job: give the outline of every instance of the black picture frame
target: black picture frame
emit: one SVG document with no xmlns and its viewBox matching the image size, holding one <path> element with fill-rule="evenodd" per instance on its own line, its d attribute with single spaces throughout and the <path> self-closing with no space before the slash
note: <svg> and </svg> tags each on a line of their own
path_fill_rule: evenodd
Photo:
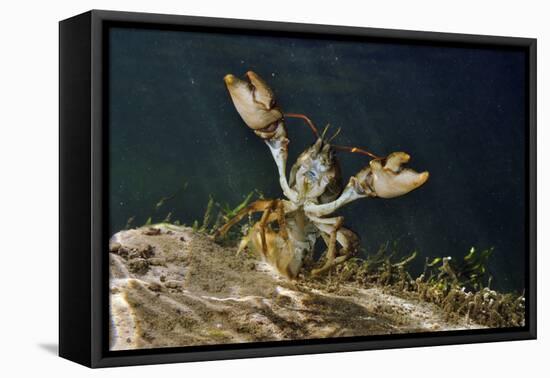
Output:
<svg viewBox="0 0 550 378">
<path fill-rule="evenodd" d="M 289 355 L 486 342 L 536 339 L 536 43 L 536 39 L 394 30 L 288 23 L 93 10 L 60 22 L 59 27 L 59 90 L 60 159 L 59 298 L 59 356 L 90 367 L 101 367 Z M 257 343 L 110 352 L 107 347 L 108 331 L 108 265 L 106 250 L 109 238 L 106 218 L 108 211 L 106 199 L 108 192 L 106 172 L 108 168 L 106 118 L 108 71 L 106 67 L 106 29 L 113 25 L 134 26 L 159 29 L 193 30 L 214 29 L 218 31 L 275 35 L 316 36 L 329 36 L 354 40 L 395 41 L 417 44 L 493 47 L 524 50 L 527 56 L 528 92 L 526 104 L 527 123 L 526 128 L 528 146 L 525 158 L 528 177 L 525 183 L 529 197 L 526 221 L 527 236 L 526 293 L 526 326 L 521 328 L 456 331 L 406 335 L 393 335 L 330 339 Z"/>
</svg>

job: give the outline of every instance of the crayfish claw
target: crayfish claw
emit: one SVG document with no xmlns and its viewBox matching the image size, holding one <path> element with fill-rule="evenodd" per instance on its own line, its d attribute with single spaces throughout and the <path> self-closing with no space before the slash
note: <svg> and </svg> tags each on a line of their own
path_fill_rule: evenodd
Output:
<svg viewBox="0 0 550 378">
<path fill-rule="evenodd" d="M 429 179 L 429 172 L 425 171 L 420 173 L 412 169 L 402 166 L 410 161 L 410 155 L 403 152 L 394 152 L 384 159 L 376 159 L 371 161 L 369 165 L 370 170 L 370 174 L 368 178 L 369 182 L 369 186 L 377 197 L 386 198 L 392 198 L 404 195 L 421 186 Z"/>
<path fill-rule="evenodd" d="M 284 127 L 283 114 L 279 107 L 276 104 L 274 94 L 271 89 L 261 77 L 252 71 L 247 71 L 245 81 L 231 74 L 225 76 L 224 81 L 237 111 L 247 126 L 251 129 L 260 137 L 265 140 L 269 140 L 274 138 L 279 139 L 286 137 L 286 131 Z"/>
</svg>

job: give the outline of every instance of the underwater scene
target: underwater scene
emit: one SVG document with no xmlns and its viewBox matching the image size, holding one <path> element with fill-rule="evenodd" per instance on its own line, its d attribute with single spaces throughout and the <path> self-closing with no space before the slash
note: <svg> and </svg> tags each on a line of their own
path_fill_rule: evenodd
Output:
<svg viewBox="0 0 550 378">
<path fill-rule="evenodd" d="M 476 46 L 448 46 L 359 40 L 310 35 L 297 36 L 187 30 L 111 27 L 108 34 L 108 70 L 109 244 L 110 350 L 125 350 L 486 329 L 525 326 L 527 184 L 526 157 L 526 57 L 524 51 Z"/>
</svg>

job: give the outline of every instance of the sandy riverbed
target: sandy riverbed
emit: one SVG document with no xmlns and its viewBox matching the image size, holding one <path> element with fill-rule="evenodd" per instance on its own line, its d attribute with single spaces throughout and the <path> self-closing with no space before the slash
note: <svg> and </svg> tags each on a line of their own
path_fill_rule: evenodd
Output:
<svg viewBox="0 0 550 378">
<path fill-rule="evenodd" d="M 236 248 L 220 246 L 203 233 L 195 232 L 190 228 L 163 224 L 119 232 L 112 237 L 110 244 L 110 278 L 111 350 L 284 340 L 308 339 L 481 328 L 465 319 L 448 319 L 440 308 L 432 304 L 391 294 L 386 288 L 374 286 L 369 288 L 350 285 L 328 286 L 318 282 L 292 281 L 277 276 L 267 265 L 244 253 L 236 257 Z"/>
</svg>

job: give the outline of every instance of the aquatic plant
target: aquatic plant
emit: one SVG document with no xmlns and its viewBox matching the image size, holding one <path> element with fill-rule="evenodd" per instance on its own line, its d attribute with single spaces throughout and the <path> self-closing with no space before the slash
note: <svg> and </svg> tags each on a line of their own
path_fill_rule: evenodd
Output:
<svg viewBox="0 0 550 378">
<path fill-rule="evenodd" d="M 210 194 L 202 219 L 196 219 L 191 222 L 191 226 L 194 231 L 210 234 L 222 224 L 246 207 L 253 199 L 263 199 L 263 193 L 256 189 L 247 194 L 243 200 L 236 205 L 231 205 L 225 201 L 223 204 L 216 202 L 214 196 Z M 179 219 L 172 221 L 173 212 L 169 210 L 167 214 L 160 221 L 156 214 L 164 207 L 167 202 L 172 200 L 185 191 L 188 186 L 187 181 L 178 190 L 171 195 L 163 197 L 156 202 L 152 209 L 143 226 L 149 226 L 160 223 L 179 225 L 184 225 Z M 241 232 L 236 231 L 227 234 L 224 240 L 225 243 L 234 243 L 243 236 Z M 131 229 L 135 221 L 135 216 L 131 216 L 128 220 L 124 229 Z M 217 214 L 213 215 L 217 208 Z"/>
<path fill-rule="evenodd" d="M 341 282 L 356 283 L 363 286 L 378 285 L 386 287 L 395 294 L 409 296 L 438 305 L 450 317 L 461 317 L 492 328 L 505 327 L 519 327 L 525 325 L 525 298 L 523 294 L 498 292 L 490 288 L 492 278 L 488 273 L 487 265 L 494 248 L 479 251 L 472 247 L 462 260 L 455 260 L 449 257 L 438 257 L 426 260 L 423 273 L 413 279 L 407 267 L 417 256 L 416 250 L 407 256 L 397 256 L 395 249 L 391 250 L 386 243 L 374 254 L 361 258 L 353 258 L 337 268 L 335 276 L 328 279 Z"/>
<path fill-rule="evenodd" d="M 129 217 L 124 228 L 126 230 L 130 229 L 131 228 L 133 223 L 135 219 L 135 216 L 130 216 L 132 217 Z"/>
<path fill-rule="evenodd" d="M 201 228 L 199 230 L 204 232 L 208 232 L 208 228 L 213 207 L 214 207 L 214 200 L 211 194 L 209 198 L 203 219 Z"/>
<path fill-rule="evenodd" d="M 188 186 L 188 182 L 185 181 L 182 185 L 182 186 L 177 189 L 173 194 L 165 197 L 162 197 L 155 205 L 153 209 L 153 213 L 157 211 L 167 202 L 174 199 L 181 194 L 186 190 Z"/>
<path fill-rule="evenodd" d="M 243 209 L 250 203 L 255 193 L 259 199 L 263 199 L 263 195 L 260 191 L 256 189 L 256 190 L 250 192 L 241 203 L 234 207 L 231 207 L 228 203 L 224 203 L 224 204 L 221 208 L 223 214 L 224 222 L 234 217 Z"/>
<path fill-rule="evenodd" d="M 225 201 L 223 204 L 215 201 L 214 196 L 210 194 L 209 197 L 202 220 L 198 219 L 194 220 L 192 224 L 193 231 L 202 232 L 209 234 L 213 233 L 222 224 L 246 207 L 254 198 L 258 199 L 263 198 L 263 194 L 259 190 L 255 189 L 247 194 L 243 200 L 243 201 L 235 205 L 231 205 Z M 236 232 L 226 234 L 225 242 L 238 240 L 243 234 Z M 215 216 L 213 215 L 213 214 L 217 208 L 217 212 Z"/>
<path fill-rule="evenodd" d="M 263 199 L 263 193 L 257 189 L 255 189 L 247 194 L 243 200 L 243 201 L 235 205 L 231 205 L 225 201 L 223 205 L 219 203 L 213 203 L 218 208 L 218 212 L 212 227 L 207 231 L 211 233 L 215 232 L 223 224 L 247 207 L 252 200 Z M 223 242 L 224 244 L 237 242 L 241 238 L 243 234 L 242 230 L 246 228 L 252 220 L 249 217 L 249 222 L 240 230 L 229 232 L 223 237 Z M 209 224 L 210 217 L 209 215 L 207 224 Z M 211 210 L 214 208 L 211 205 Z M 205 212 L 205 219 L 207 214 Z M 203 219 L 203 224 L 205 223 Z"/>
<path fill-rule="evenodd" d="M 188 188 L 188 183 L 184 182 L 182 186 L 179 188 L 172 194 L 168 196 L 162 197 L 157 201 L 151 209 L 143 225 L 148 226 L 154 223 L 171 223 L 172 212 L 170 210 L 161 221 L 154 221 L 158 213 L 165 203 L 174 199 L 184 192 Z M 128 218 L 128 219 L 124 228 L 126 230 L 132 228 L 136 219 L 135 215 Z M 179 220 L 175 221 L 179 224 Z"/>
</svg>

